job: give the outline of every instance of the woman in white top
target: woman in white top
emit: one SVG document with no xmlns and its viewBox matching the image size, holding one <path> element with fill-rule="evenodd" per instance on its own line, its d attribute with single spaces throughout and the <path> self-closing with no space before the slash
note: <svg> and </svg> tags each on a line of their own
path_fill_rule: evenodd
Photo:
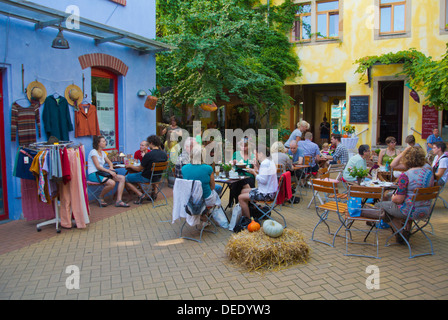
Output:
<svg viewBox="0 0 448 320">
<path fill-rule="evenodd" d="M 435 142 L 433 146 L 432 150 L 435 155 L 435 157 L 433 161 L 432 166 L 434 172 L 435 178 L 437 181 L 437 185 L 441 186 L 445 185 L 448 177 L 448 155 L 445 154 L 446 146 L 445 142 Z"/>
<path fill-rule="evenodd" d="M 265 151 L 260 149 L 259 148 L 256 154 L 257 158 L 254 169 L 246 169 L 246 171 L 254 175 L 257 182 L 257 188 L 244 188 L 238 198 L 239 203 L 242 211 L 243 216 L 250 218 L 249 204 L 250 200 L 257 201 L 273 201 L 278 188 L 278 182 L 276 166 L 274 162 L 268 158 L 269 156 L 269 151 L 267 147 Z"/>
<path fill-rule="evenodd" d="M 90 152 L 88 158 L 88 180 L 94 182 L 101 183 L 105 180 L 103 189 L 99 196 L 99 203 L 100 207 L 106 207 L 108 204 L 104 200 L 104 196 L 112 190 L 114 189 L 116 182 L 118 182 L 117 197 L 115 205 L 117 207 L 129 207 L 129 205 L 121 200 L 125 184 L 125 178 L 123 175 L 119 175 L 112 169 L 113 165 L 103 150 L 106 147 L 107 143 L 106 139 L 102 136 L 93 136 L 93 148 Z M 110 174 L 113 178 L 108 179 L 97 174 L 98 171 L 102 171 Z M 107 162 L 108 168 L 103 167 Z"/>
</svg>

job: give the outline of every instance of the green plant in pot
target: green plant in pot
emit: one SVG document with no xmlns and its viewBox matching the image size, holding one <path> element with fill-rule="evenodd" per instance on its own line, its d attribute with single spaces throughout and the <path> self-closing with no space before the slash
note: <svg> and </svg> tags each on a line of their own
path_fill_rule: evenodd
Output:
<svg viewBox="0 0 448 320">
<path fill-rule="evenodd" d="M 361 183 L 365 177 L 367 177 L 369 173 L 369 171 L 370 170 L 361 168 L 354 167 L 352 168 L 348 168 L 348 173 L 349 171 L 350 176 L 356 178 L 358 184 L 362 184 Z"/>
<path fill-rule="evenodd" d="M 225 172 L 225 176 L 228 178 L 229 177 L 229 173 L 231 170 L 233 166 L 230 164 L 221 164 L 222 171 Z"/>
</svg>

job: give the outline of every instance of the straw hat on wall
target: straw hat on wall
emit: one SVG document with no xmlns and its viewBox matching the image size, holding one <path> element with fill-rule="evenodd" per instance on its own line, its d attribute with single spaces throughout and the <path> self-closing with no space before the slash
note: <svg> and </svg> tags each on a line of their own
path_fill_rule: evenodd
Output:
<svg viewBox="0 0 448 320">
<path fill-rule="evenodd" d="M 35 100 L 39 101 L 40 104 L 43 104 L 46 98 L 47 94 L 46 87 L 45 89 L 44 85 L 36 80 L 32 82 L 27 86 L 26 93 L 29 101 Z"/>
<path fill-rule="evenodd" d="M 83 99 L 83 97 L 82 90 L 77 86 L 73 84 L 71 85 L 69 85 L 65 90 L 65 97 L 70 105 L 75 105 L 75 101 L 76 103 L 76 105 L 80 105 Z"/>
</svg>

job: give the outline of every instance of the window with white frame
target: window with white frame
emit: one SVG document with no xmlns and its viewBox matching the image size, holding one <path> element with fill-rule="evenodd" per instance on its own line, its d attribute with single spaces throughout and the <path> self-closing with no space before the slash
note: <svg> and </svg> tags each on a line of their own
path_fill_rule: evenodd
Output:
<svg viewBox="0 0 448 320">
<path fill-rule="evenodd" d="M 380 0 L 380 34 L 387 34 L 406 33 L 406 0 Z"/>
</svg>

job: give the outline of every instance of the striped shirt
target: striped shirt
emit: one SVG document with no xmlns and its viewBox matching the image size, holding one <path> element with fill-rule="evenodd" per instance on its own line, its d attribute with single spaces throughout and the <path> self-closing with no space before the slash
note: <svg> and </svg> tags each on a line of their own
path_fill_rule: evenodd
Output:
<svg viewBox="0 0 448 320">
<path fill-rule="evenodd" d="M 32 103 L 29 107 L 25 108 L 14 102 L 12 106 L 11 121 L 11 141 L 16 141 L 16 134 L 18 131 L 18 137 L 19 145 L 28 145 L 37 141 L 36 136 L 36 123 L 37 127 L 39 138 L 41 137 L 40 118 L 39 111 L 40 103 Z"/>
<path fill-rule="evenodd" d="M 333 160 L 337 161 L 340 160 L 342 165 L 347 163 L 349 159 L 348 152 L 347 148 L 341 143 L 339 143 L 333 155 Z"/>
</svg>

